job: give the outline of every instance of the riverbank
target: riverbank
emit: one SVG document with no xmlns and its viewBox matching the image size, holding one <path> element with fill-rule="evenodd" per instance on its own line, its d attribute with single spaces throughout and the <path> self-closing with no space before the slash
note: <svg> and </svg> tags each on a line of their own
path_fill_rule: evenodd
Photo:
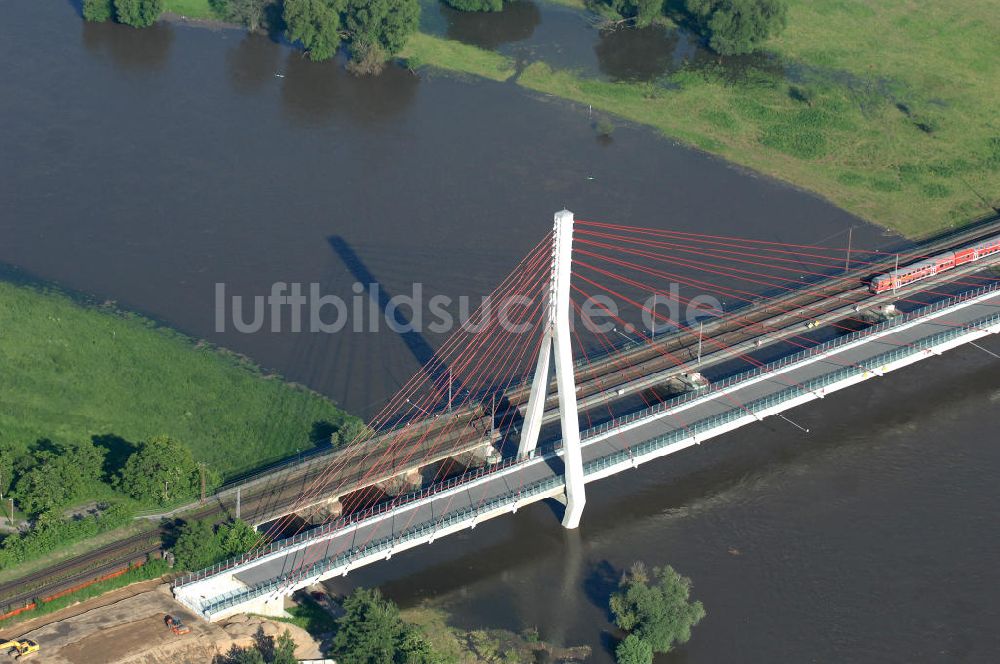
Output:
<svg viewBox="0 0 1000 664">
<path fill-rule="evenodd" d="M 984 0 L 960 7 L 936 5 L 918 11 L 902 0 L 880 3 L 876 9 L 861 1 L 791 1 L 787 32 L 769 45 L 774 71 L 736 70 L 724 64 L 683 69 L 654 82 L 613 82 L 553 68 L 541 61 L 531 62 L 513 81 L 525 88 L 576 102 L 634 122 L 652 126 L 666 136 L 817 193 L 850 212 L 914 238 L 963 223 L 1000 204 L 996 181 L 1000 166 L 1000 131 L 993 121 L 993 83 L 1000 74 L 1000 64 L 989 56 L 993 35 L 1000 30 L 1000 22 Z M 419 65 L 495 79 L 515 69 L 512 58 L 421 33 L 413 37 L 402 56 Z"/>
<path fill-rule="evenodd" d="M 16 454 L 42 437 L 58 441 L 85 441 L 100 435 L 123 449 L 156 435 L 167 434 L 186 444 L 197 458 L 227 478 L 310 447 L 313 422 L 340 422 L 346 414 L 322 395 L 288 383 L 232 353 L 200 343 L 135 314 L 120 311 L 111 304 L 86 306 L 59 292 L 0 282 L 0 363 L 5 367 L 0 381 L 0 445 Z"/>
<path fill-rule="evenodd" d="M 542 640 L 536 627 L 528 627 L 519 633 L 503 629 L 487 629 L 465 630 L 454 627 L 449 623 L 449 613 L 434 603 L 426 602 L 419 606 L 408 608 L 401 611 L 403 620 L 420 628 L 427 637 L 434 649 L 449 661 L 458 664 L 472 664 L 484 662 L 578 662 L 586 660 L 591 655 L 591 648 L 587 646 L 565 647 Z"/>
<path fill-rule="evenodd" d="M 651 82 L 610 81 L 551 66 L 542 60 L 529 61 L 515 78 L 517 64 L 512 57 L 423 32 L 413 35 L 401 56 L 411 68 L 427 67 L 494 80 L 511 80 L 528 90 L 569 100 L 624 119 L 656 128 L 666 137 L 693 146 L 820 195 L 854 214 L 915 239 L 963 223 L 1000 205 L 996 181 L 1000 166 L 1000 130 L 994 124 L 992 81 L 1000 77 L 1000 64 L 988 55 L 1000 23 L 987 0 L 975 0 L 961 7 L 944 5 L 916 8 L 903 0 L 891 0 L 873 7 L 859 0 L 790 0 L 788 29 L 768 45 L 765 70 L 725 63 L 685 68 Z M 219 21 L 208 0 L 166 0 L 167 11 L 198 20 Z M 584 12 L 580 0 L 546 0 Z"/>
</svg>

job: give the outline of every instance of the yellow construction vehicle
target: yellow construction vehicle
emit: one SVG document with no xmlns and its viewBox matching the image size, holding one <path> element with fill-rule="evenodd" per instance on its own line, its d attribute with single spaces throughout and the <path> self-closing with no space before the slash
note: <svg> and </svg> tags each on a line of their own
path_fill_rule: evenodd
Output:
<svg viewBox="0 0 1000 664">
<path fill-rule="evenodd" d="M 40 645 L 31 640 L 18 641 L 16 640 L 10 640 L 8 641 L 0 642 L 0 652 L 4 652 L 9 655 L 13 653 L 17 659 L 21 659 L 29 657 L 37 653 L 40 649 Z"/>
</svg>

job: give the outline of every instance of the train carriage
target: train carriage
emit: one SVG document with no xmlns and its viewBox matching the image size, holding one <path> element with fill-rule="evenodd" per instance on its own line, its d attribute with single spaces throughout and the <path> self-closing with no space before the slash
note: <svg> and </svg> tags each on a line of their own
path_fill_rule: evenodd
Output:
<svg viewBox="0 0 1000 664">
<path fill-rule="evenodd" d="M 954 267 L 979 260 L 987 256 L 1000 253 L 1000 234 L 963 246 L 956 250 L 943 253 L 873 277 L 869 284 L 869 288 L 872 293 L 880 293 L 903 286 L 954 268 Z"/>
</svg>

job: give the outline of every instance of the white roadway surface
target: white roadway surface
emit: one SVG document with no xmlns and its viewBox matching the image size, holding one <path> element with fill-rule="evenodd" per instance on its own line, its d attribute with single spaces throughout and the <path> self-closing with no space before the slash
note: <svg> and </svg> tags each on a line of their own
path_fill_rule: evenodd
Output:
<svg viewBox="0 0 1000 664">
<path fill-rule="evenodd" d="M 854 365 L 954 327 L 990 316 L 1000 311 L 1000 293 L 995 292 L 973 304 L 968 303 L 932 314 L 933 318 L 907 323 L 856 343 L 830 350 L 818 359 L 788 366 L 703 399 L 696 399 L 610 435 L 598 435 L 583 441 L 583 460 L 584 464 L 620 451 L 627 447 L 661 436 L 701 420 L 739 408 L 744 404 L 774 394 L 845 367 Z M 466 488 L 444 492 L 439 496 L 398 508 L 395 512 L 355 524 L 328 538 L 309 546 L 267 559 L 237 571 L 235 578 L 251 587 L 277 578 L 327 558 L 334 558 L 352 549 L 361 549 L 369 543 L 396 536 L 416 526 L 439 521 L 446 515 L 474 508 L 492 499 L 517 493 L 520 488 L 549 477 L 562 474 L 561 459 L 540 457 L 485 477 Z"/>
</svg>

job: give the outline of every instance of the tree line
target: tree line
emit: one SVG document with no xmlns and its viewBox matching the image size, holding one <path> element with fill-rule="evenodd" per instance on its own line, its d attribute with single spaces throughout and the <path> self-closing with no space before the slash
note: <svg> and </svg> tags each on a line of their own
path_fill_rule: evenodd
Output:
<svg viewBox="0 0 1000 664">
<path fill-rule="evenodd" d="M 343 45 L 349 59 L 348 69 L 357 74 L 377 74 L 390 59 L 403 48 L 408 37 L 417 30 L 421 11 L 419 0 L 207 0 L 214 13 L 222 19 L 238 23 L 252 31 L 266 29 L 272 32 L 283 32 L 290 41 L 300 43 L 311 60 L 326 60 L 334 57 Z M 164 0 L 83 0 L 82 11 L 85 20 L 97 22 L 113 21 L 139 28 L 151 26 L 164 11 Z M 497 11 L 503 8 L 503 0 L 444 0 L 453 7 L 465 11 Z"/>
<path fill-rule="evenodd" d="M 588 0 L 590 7 L 598 13 L 611 16 L 613 25 L 628 25 L 634 27 L 645 27 L 665 17 L 684 26 L 689 27 L 701 35 L 710 49 L 721 56 L 741 55 L 755 52 L 770 38 L 777 35 L 784 29 L 787 19 L 787 8 L 784 0 Z"/>
<path fill-rule="evenodd" d="M 214 490 L 221 482 L 219 474 L 195 461 L 190 450 L 180 442 L 166 436 L 157 436 L 141 443 L 126 455 L 112 454 L 110 446 L 116 446 L 119 452 L 128 445 L 111 435 L 80 443 L 58 443 L 44 438 L 19 454 L 8 448 L 0 449 L 0 495 L 11 497 L 30 522 L 30 527 L 5 537 L 0 545 L 0 570 L 39 557 L 59 548 L 126 525 L 137 506 L 164 506 L 194 499 L 200 494 L 203 477 L 206 491 Z M 86 508 L 66 517 L 65 511 L 69 506 L 85 504 Z"/>
<path fill-rule="evenodd" d="M 110 447 L 90 441 L 65 443 L 41 439 L 20 455 L 5 449 L 0 456 L 0 490 L 12 496 L 21 510 L 34 519 L 96 496 L 119 495 L 146 506 L 163 506 L 187 499 L 193 499 L 200 493 L 203 473 L 207 492 L 221 484 L 221 476 L 210 468 L 198 464 L 187 446 L 168 436 L 156 436 L 140 443 L 123 459 L 109 460 Z M 118 445 L 128 445 L 118 439 Z"/>
</svg>

